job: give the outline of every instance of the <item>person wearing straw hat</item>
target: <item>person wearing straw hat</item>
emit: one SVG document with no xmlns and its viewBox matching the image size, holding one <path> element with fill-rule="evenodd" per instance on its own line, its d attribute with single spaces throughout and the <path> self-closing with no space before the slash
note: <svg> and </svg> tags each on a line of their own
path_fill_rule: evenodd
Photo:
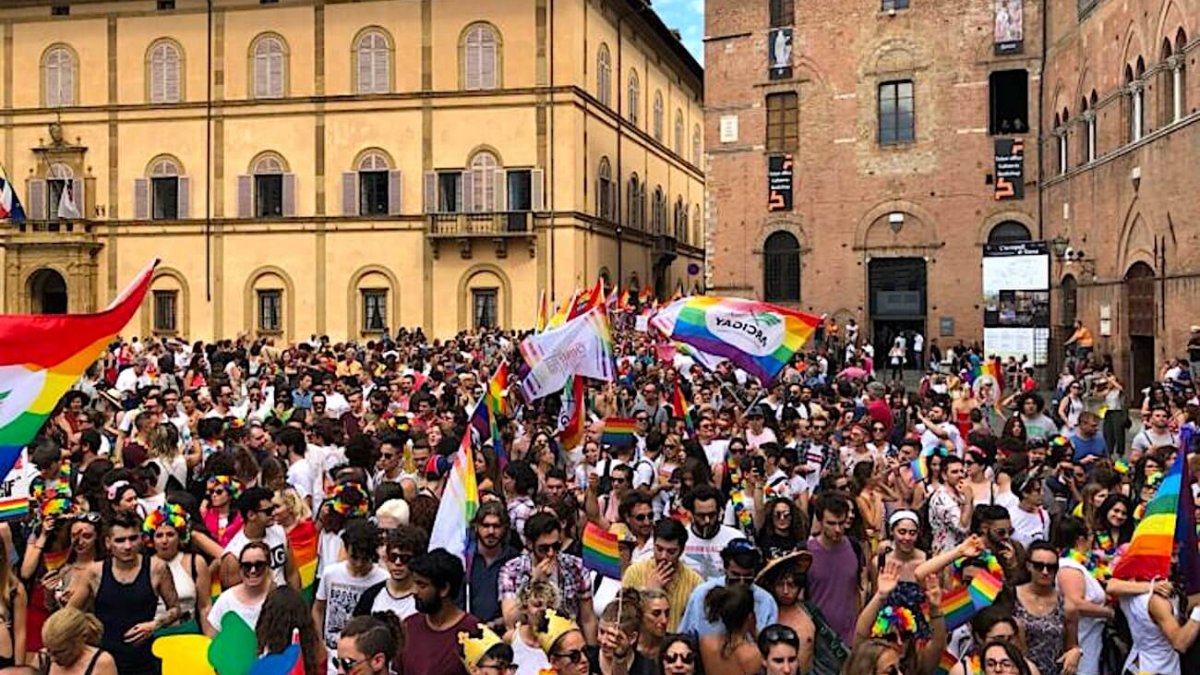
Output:
<svg viewBox="0 0 1200 675">
<path fill-rule="evenodd" d="M 755 582 L 758 586 L 770 593 L 779 607 L 779 623 L 794 630 L 798 638 L 798 672 L 808 673 L 812 668 L 814 646 L 817 630 L 816 623 L 810 609 L 806 605 L 802 597 L 808 571 L 812 563 L 812 554 L 806 550 L 798 550 L 770 560 L 757 575 Z"/>
</svg>

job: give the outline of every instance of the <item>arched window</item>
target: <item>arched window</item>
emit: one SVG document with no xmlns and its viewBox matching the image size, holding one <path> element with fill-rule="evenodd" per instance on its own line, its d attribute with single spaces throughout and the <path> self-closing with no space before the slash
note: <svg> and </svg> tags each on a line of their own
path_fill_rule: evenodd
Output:
<svg viewBox="0 0 1200 675">
<path fill-rule="evenodd" d="M 254 98 L 283 98 L 286 94 L 287 68 L 287 51 L 282 38 L 272 35 L 265 35 L 256 40 L 252 49 L 252 93 Z"/>
<path fill-rule="evenodd" d="M 182 100 L 182 57 L 180 48 L 173 42 L 168 40 L 161 40 L 151 45 L 147 57 L 148 68 L 147 77 L 150 102 L 158 104 L 165 103 L 175 103 Z"/>
<path fill-rule="evenodd" d="M 1184 52 L 1188 39 L 1185 30 L 1181 26 L 1176 34 L 1174 51 L 1176 55 L 1171 75 L 1173 79 L 1173 91 L 1175 95 L 1173 101 L 1173 121 L 1181 120 L 1187 109 L 1187 99 L 1186 60 Z"/>
<path fill-rule="evenodd" d="M 801 250 L 797 238 L 788 231 L 776 231 L 769 236 L 764 245 L 764 300 L 771 302 L 798 302 L 800 298 L 801 264 L 800 265 Z"/>
<path fill-rule="evenodd" d="M 1020 242 L 1031 240 L 1031 235 L 1029 230 L 1026 226 L 1019 222 L 1013 221 L 1005 221 L 992 228 L 988 237 L 988 244 L 998 244 Z"/>
<path fill-rule="evenodd" d="M 1071 275 L 1067 275 L 1062 279 L 1061 288 L 1062 294 L 1061 298 L 1060 317 L 1059 325 L 1064 327 L 1073 326 L 1077 316 L 1077 305 L 1078 285 L 1075 277 Z"/>
<path fill-rule="evenodd" d="M 284 176 L 286 169 L 281 158 L 273 154 L 267 154 L 260 157 L 253 165 L 252 172 L 254 183 L 254 216 L 261 218 L 283 217 L 285 211 Z"/>
<path fill-rule="evenodd" d="M 356 93 L 361 94 L 378 94 L 387 93 L 392 90 L 391 67 L 392 51 L 391 42 L 387 34 L 381 29 L 370 29 L 360 35 L 355 45 L 355 55 Z"/>
<path fill-rule="evenodd" d="M 663 192 L 661 186 L 656 186 L 653 196 L 652 207 L 652 229 L 655 234 L 662 234 L 665 230 L 665 202 Z"/>
<path fill-rule="evenodd" d="M 676 154 L 683 157 L 684 129 L 684 121 L 682 111 L 677 109 L 675 118 L 674 129 L 674 149 Z"/>
<path fill-rule="evenodd" d="M 1093 162 L 1097 157 L 1097 113 L 1096 109 L 1097 97 L 1095 90 L 1093 90 L 1083 106 L 1085 113 L 1085 128 L 1086 136 L 1084 145 L 1085 149 L 1083 154 L 1085 163 Z"/>
<path fill-rule="evenodd" d="M 46 107 L 56 107 L 71 106 L 76 104 L 77 63 L 73 52 L 65 46 L 56 46 L 47 50 L 43 58 L 42 66 L 43 72 L 43 101 Z"/>
<path fill-rule="evenodd" d="M 655 94 L 653 108 L 653 136 L 658 142 L 663 142 L 663 116 L 664 114 L 662 92 L 656 89 Z"/>
<path fill-rule="evenodd" d="M 597 191 L 598 216 L 602 219 L 611 220 L 615 219 L 614 206 L 614 193 L 611 169 L 611 165 L 607 157 L 602 157 L 598 166 Z"/>
<path fill-rule="evenodd" d="M 1125 81 L 1128 100 L 1127 112 L 1128 114 L 1127 127 L 1129 143 L 1135 142 L 1141 139 L 1143 130 L 1143 85 L 1140 79 L 1140 75 L 1136 75 L 1132 67 L 1127 65 L 1125 71 Z M 1139 57 L 1139 66 L 1141 61 Z"/>
<path fill-rule="evenodd" d="M 357 203 L 358 209 L 355 213 L 359 215 L 385 215 L 394 213 L 391 166 L 387 157 L 381 151 L 370 151 L 361 156 L 356 167 L 356 174 L 350 174 L 351 188 L 356 177 L 358 186 Z M 352 190 L 349 196 L 351 209 L 354 205 Z M 397 191 L 400 185 L 396 185 Z"/>
<path fill-rule="evenodd" d="M 636 126 L 638 124 L 640 103 L 640 82 L 636 70 L 631 70 L 629 75 L 627 100 L 628 116 L 630 123 Z"/>
<path fill-rule="evenodd" d="M 1057 139 L 1057 164 L 1058 174 L 1064 174 L 1068 169 L 1068 159 L 1069 155 L 1068 144 L 1069 137 L 1068 118 L 1068 110 L 1064 108 L 1061 114 L 1055 113 L 1055 126 L 1054 133 Z"/>
<path fill-rule="evenodd" d="M 467 197 L 470 201 L 470 210 L 474 212 L 492 212 L 497 210 L 496 174 L 501 164 L 492 152 L 484 150 L 476 153 L 470 161 L 468 175 L 466 179 Z"/>
<path fill-rule="evenodd" d="M 702 138 L 700 125 L 694 125 L 692 144 L 692 163 L 698 167 L 701 165 L 702 146 Z"/>
<path fill-rule="evenodd" d="M 189 190 L 187 178 L 183 176 L 182 167 L 174 157 L 164 155 L 153 159 L 147 168 L 147 177 L 143 179 L 135 179 L 135 217 L 139 219 L 168 220 L 175 220 L 188 217 Z"/>
<path fill-rule="evenodd" d="M 499 88 L 500 41 L 499 36 L 495 28 L 485 23 L 478 23 L 468 27 L 463 40 L 462 50 L 463 68 L 463 87 L 468 90 L 480 90 Z"/>
<path fill-rule="evenodd" d="M 685 231 L 686 213 L 681 196 L 678 197 L 673 210 L 673 236 L 677 241 L 681 241 L 685 239 Z"/>
<path fill-rule="evenodd" d="M 601 43 L 598 51 L 597 60 L 597 99 L 604 105 L 611 106 L 611 76 L 612 70 L 611 57 L 609 49 L 605 43 Z"/>
<path fill-rule="evenodd" d="M 627 200 L 627 221 L 630 226 L 636 228 L 640 229 L 644 226 L 641 220 L 640 192 L 642 188 L 640 187 L 638 175 L 634 172 L 630 177 L 628 185 Z"/>
</svg>

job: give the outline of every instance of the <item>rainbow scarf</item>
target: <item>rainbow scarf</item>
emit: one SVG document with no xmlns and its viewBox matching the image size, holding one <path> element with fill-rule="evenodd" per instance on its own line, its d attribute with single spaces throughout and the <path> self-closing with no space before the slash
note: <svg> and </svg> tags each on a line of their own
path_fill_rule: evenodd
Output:
<svg viewBox="0 0 1200 675">
<path fill-rule="evenodd" d="M 679 311 L 669 337 L 693 346 L 699 350 L 726 358 L 766 384 L 771 382 L 808 340 L 821 322 L 820 318 L 758 301 L 710 296 L 694 296 L 677 301 Z"/>
<path fill-rule="evenodd" d="M 1073 548 L 1062 551 L 1062 557 L 1072 560 L 1084 567 L 1093 578 L 1102 583 L 1107 582 L 1111 577 L 1111 570 L 1104 555 L 1096 551 L 1090 551 L 1086 554 Z"/>
<path fill-rule="evenodd" d="M 1172 553 L 1177 553 L 1179 566 L 1187 583 L 1187 593 L 1194 593 L 1200 585 L 1200 561 L 1197 552 L 1194 510 L 1189 472 L 1185 452 L 1177 452 L 1175 462 L 1159 484 L 1155 496 L 1146 506 L 1144 515 L 1137 526 L 1127 550 L 1120 558 L 1112 571 L 1112 578 L 1128 580 L 1148 581 L 1154 579 L 1170 578 Z"/>
<path fill-rule="evenodd" d="M 582 539 L 582 558 L 584 567 L 595 571 L 599 574 L 617 580 L 621 578 L 618 538 L 616 534 L 605 531 L 594 523 L 588 522 L 585 528 Z"/>
<path fill-rule="evenodd" d="M 0 318 L 0 476 L 7 476 L 17 461 L 23 448 L 34 439 L 61 398 L 125 327 L 139 307 L 152 279 L 158 260 L 144 268 L 134 280 L 106 310 L 95 314 L 73 315 L 7 315 Z"/>
</svg>

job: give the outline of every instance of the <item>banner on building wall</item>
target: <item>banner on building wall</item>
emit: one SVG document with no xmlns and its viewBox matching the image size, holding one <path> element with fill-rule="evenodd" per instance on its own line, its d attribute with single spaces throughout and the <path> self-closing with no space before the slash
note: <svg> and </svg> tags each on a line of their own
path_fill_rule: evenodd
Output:
<svg viewBox="0 0 1200 675">
<path fill-rule="evenodd" d="M 1050 259 L 1048 245 L 1044 240 L 985 245 L 983 254 L 984 344 L 986 354 L 999 356 L 1004 359 L 1012 357 L 1032 365 L 1045 365 L 1049 335 L 1050 319 L 1050 294 L 1049 289 Z"/>
<path fill-rule="evenodd" d="M 994 42 L 995 54 L 1000 55 L 1021 53 L 1023 48 L 1023 0 L 994 0 Z"/>
<path fill-rule="evenodd" d="M 1024 141 L 1019 139 L 1008 139 L 1000 138 L 994 140 L 994 197 L 997 201 L 1010 200 L 1021 200 L 1024 196 Z"/>
<path fill-rule="evenodd" d="M 789 154 L 768 156 L 768 185 L 769 191 L 768 212 L 793 211 L 793 156 Z"/>
<path fill-rule="evenodd" d="M 788 79 L 792 77 L 793 28 L 777 28 L 770 30 L 768 38 L 769 66 L 769 78 L 773 80 Z"/>
</svg>

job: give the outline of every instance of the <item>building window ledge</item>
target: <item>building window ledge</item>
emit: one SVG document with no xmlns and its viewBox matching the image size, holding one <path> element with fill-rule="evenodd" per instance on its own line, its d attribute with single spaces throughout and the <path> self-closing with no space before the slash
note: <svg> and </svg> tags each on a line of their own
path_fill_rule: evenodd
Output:
<svg viewBox="0 0 1200 675">
<path fill-rule="evenodd" d="M 1131 153 L 1142 147 L 1185 127 L 1200 121 L 1200 109 L 1166 125 L 1143 135 L 1141 139 L 1124 145 L 1107 153 L 1098 155 L 1095 159 L 1085 164 L 1070 168 L 1065 172 L 1046 179 L 1044 186 L 1048 187 L 1071 179 L 1076 175 L 1089 171 L 1096 167 Z"/>
</svg>

